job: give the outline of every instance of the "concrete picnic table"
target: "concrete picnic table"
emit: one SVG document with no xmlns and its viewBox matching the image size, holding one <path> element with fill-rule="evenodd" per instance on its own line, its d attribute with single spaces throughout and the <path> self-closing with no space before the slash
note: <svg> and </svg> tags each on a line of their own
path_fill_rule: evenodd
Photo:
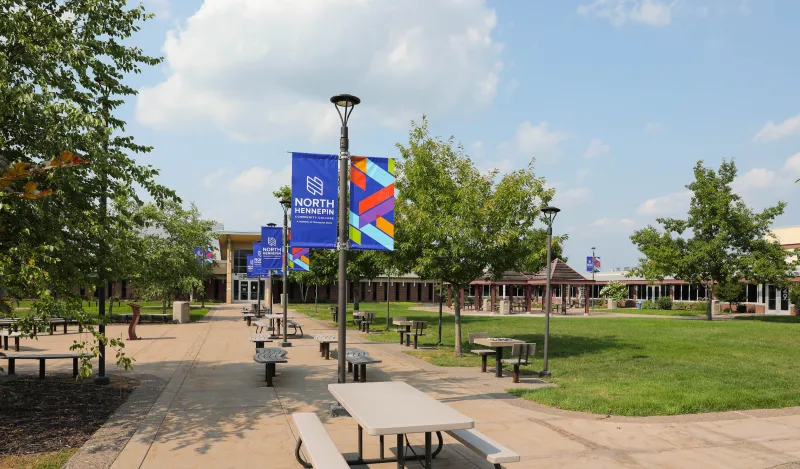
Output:
<svg viewBox="0 0 800 469">
<path fill-rule="evenodd" d="M 281 335 L 281 322 L 283 319 L 283 314 L 266 314 L 262 317 L 265 319 L 269 319 L 270 323 L 269 330 L 273 332 L 273 338 Z M 291 315 L 287 315 L 286 319 L 294 319 L 296 316 Z M 276 328 L 276 320 L 277 322 L 277 331 Z"/>
<path fill-rule="evenodd" d="M 347 463 L 370 464 L 397 462 L 397 469 L 404 468 L 407 461 L 424 460 L 426 468 L 433 468 L 432 459 L 441 451 L 443 444 L 441 431 L 473 429 L 474 425 L 473 419 L 442 403 L 404 382 L 388 382 L 333 384 L 328 385 L 329 391 L 358 423 L 358 460 Z M 406 435 L 410 433 L 425 433 L 425 455 L 405 457 Z M 372 460 L 363 460 L 363 430 L 369 435 L 380 436 L 380 458 Z M 384 435 L 397 435 L 397 457 L 389 458 L 384 457 Z M 432 435 L 435 431 L 439 444 L 436 450 L 432 452 Z"/>
<path fill-rule="evenodd" d="M 413 321 L 403 320 L 393 320 L 393 325 L 401 326 L 405 326 L 405 331 L 404 331 L 406 338 L 406 346 L 410 346 L 410 338 L 411 326 L 413 325 Z M 401 332 L 400 337 L 400 344 L 403 345 L 403 332 Z"/>
<path fill-rule="evenodd" d="M 524 344 L 524 341 L 508 338 L 475 338 L 474 343 L 495 349 L 496 353 L 495 355 L 496 361 L 496 377 L 502 377 L 502 368 L 503 348 L 509 348 L 516 344 Z"/>
</svg>

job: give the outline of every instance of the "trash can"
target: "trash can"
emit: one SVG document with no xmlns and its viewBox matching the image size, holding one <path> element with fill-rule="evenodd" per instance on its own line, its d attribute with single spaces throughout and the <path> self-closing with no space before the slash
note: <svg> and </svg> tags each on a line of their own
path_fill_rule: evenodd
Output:
<svg viewBox="0 0 800 469">
<path fill-rule="evenodd" d="M 642 300 L 638 300 L 637 303 L 637 309 L 641 310 L 642 308 L 643 302 Z"/>
</svg>

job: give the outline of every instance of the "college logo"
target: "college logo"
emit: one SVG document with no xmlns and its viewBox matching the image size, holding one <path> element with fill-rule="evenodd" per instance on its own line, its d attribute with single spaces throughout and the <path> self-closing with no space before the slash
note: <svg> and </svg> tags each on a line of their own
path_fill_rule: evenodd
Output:
<svg viewBox="0 0 800 469">
<path fill-rule="evenodd" d="M 269 237 L 268 240 L 268 245 L 273 247 L 277 245 L 277 241 L 275 238 L 271 237 Z"/>
<path fill-rule="evenodd" d="M 306 176 L 306 187 L 308 192 L 312 195 L 323 196 L 323 181 L 319 177 L 313 176 Z"/>
</svg>

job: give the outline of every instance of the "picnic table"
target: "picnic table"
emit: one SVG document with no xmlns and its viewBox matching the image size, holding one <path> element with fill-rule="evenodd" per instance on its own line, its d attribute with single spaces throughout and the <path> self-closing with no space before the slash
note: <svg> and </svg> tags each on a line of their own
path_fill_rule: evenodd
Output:
<svg viewBox="0 0 800 469">
<path fill-rule="evenodd" d="M 514 344 L 524 344 L 524 341 L 508 338 L 475 338 L 474 343 L 495 349 L 496 353 L 495 355 L 496 363 L 496 377 L 502 377 L 502 362 L 503 348 L 508 348 L 513 347 Z"/>
<path fill-rule="evenodd" d="M 411 333 L 410 335 L 412 324 L 413 326 L 413 321 L 405 320 L 393 320 L 393 325 L 405 327 L 405 331 L 400 331 L 400 344 L 403 345 L 403 336 L 405 333 L 406 339 L 406 346 L 410 346 L 410 339 Z"/>
<path fill-rule="evenodd" d="M 433 468 L 432 459 L 436 457 L 443 447 L 442 431 L 465 430 L 474 428 L 474 420 L 467 416 L 429 396 L 404 382 L 397 381 L 354 384 L 328 384 L 329 391 L 358 423 L 358 461 L 348 461 L 348 464 L 374 464 L 396 462 L 398 468 L 404 468 L 407 461 L 419 460 L 424 461 L 426 468 Z M 406 457 L 405 450 L 407 443 L 406 435 L 412 433 L 425 433 L 425 450 L 424 454 Z M 369 435 L 380 436 L 380 458 L 364 460 L 363 455 L 363 431 Z M 384 439 L 385 435 L 396 435 L 397 447 L 397 457 L 386 458 L 384 454 Z M 437 435 L 438 445 L 435 451 L 432 450 L 432 433 Z M 386 396 L 391 396 L 391 405 L 387 405 Z M 303 463 L 297 452 L 298 461 Z"/>
</svg>

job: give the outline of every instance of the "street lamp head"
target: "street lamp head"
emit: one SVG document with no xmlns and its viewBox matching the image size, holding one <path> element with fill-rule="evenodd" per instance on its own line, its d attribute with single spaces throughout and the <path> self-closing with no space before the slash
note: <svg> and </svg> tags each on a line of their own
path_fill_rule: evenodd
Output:
<svg viewBox="0 0 800 469">
<path fill-rule="evenodd" d="M 547 206 L 542 209 L 542 211 L 545 215 L 547 219 L 547 226 L 551 227 L 554 220 L 557 215 L 561 210 L 559 208 L 552 206 Z"/>
<path fill-rule="evenodd" d="M 360 104 L 361 100 L 357 97 L 353 95 L 347 94 L 342 94 L 336 95 L 329 100 L 338 107 L 343 107 L 345 108 L 354 106 Z"/>
<path fill-rule="evenodd" d="M 267 223 L 267 226 L 272 227 L 278 226 L 274 223 Z"/>
<path fill-rule="evenodd" d="M 349 94 L 340 94 L 330 98 L 330 101 L 335 105 L 340 117 L 343 127 L 346 127 L 350 116 L 355 106 L 361 103 L 360 98 Z M 342 111 L 340 108 L 344 108 L 344 114 Z"/>
<path fill-rule="evenodd" d="M 291 200 L 287 199 L 282 199 L 281 201 L 280 199 L 280 204 L 283 206 L 288 208 L 291 204 Z"/>
</svg>

